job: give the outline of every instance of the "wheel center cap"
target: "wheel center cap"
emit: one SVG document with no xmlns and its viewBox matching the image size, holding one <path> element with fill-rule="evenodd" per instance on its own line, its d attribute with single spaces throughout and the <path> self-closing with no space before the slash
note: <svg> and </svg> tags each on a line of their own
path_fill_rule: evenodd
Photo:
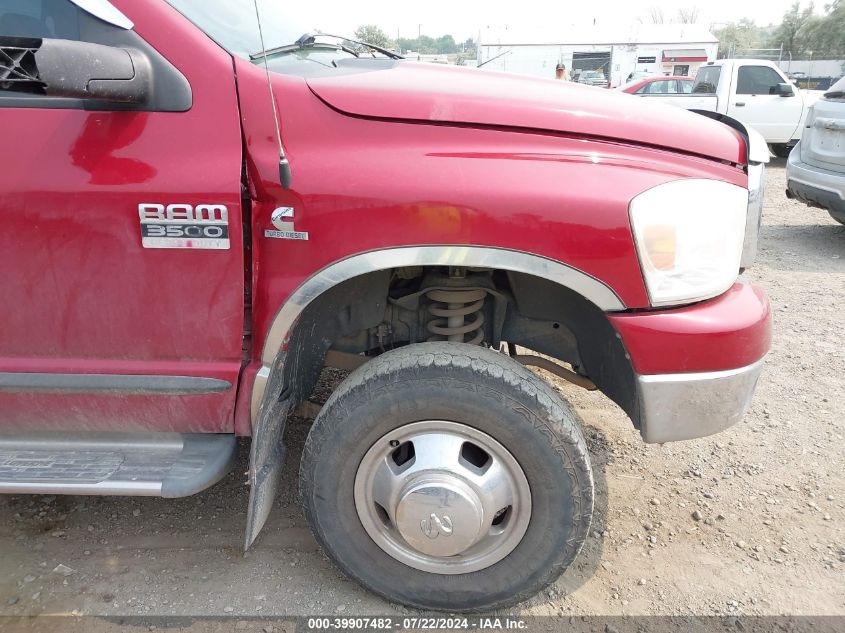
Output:
<svg viewBox="0 0 845 633">
<path fill-rule="evenodd" d="M 431 475 L 413 481 L 402 490 L 395 514 L 397 528 L 406 542 L 421 553 L 432 556 L 445 557 L 460 554 L 477 542 L 481 538 L 484 518 L 483 508 L 480 500 L 472 488 L 458 478 L 448 475 Z"/>
</svg>

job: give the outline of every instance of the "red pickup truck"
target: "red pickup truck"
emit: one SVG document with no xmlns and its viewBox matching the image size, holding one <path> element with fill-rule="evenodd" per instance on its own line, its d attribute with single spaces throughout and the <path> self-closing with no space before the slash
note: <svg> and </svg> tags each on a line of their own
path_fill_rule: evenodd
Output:
<svg viewBox="0 0 845 633">
<path fill-rule="evenodd" d="M 290 411 L 309 398 L 324 366 L 350 370 L 316 417 L 301 460 L 300 496 L 316 538 L 342 570 L 372 590 L 402 604 L 457 611 L 499 607 L 524 599 L 551 583 L 574 561 L 588 531 L 594 501 L 589 455 L 577 418 L 560 394 L 525 366 L 538 365 L 587 389 L 599 389 L 626 412 L 646 443 L 682 440 L 713 434 L 739 421 L 749 405 L 770 341 L 771 314 L 766 294 L 739 276 L 755 257 L 766 149 L 761 137 L 729 118 L 720 120 L 585 86 L 404 61 L 389 51 L 299 29 L 282 9 L 246 0 L 30 0 L 0 4 L 0 219 L 0 492 L 184 496 L 211 486 L 231 468 L 237 436 L 251 436 L 246 546 L 251 544 L 269 514 L 284 458 L 283 430 Z"/>
</svg>

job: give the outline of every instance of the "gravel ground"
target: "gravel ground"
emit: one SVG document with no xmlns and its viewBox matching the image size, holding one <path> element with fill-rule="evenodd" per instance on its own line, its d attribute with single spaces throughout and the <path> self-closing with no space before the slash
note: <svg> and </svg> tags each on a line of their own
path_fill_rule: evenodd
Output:
<svg viewBox="0 0 845 633">
<path fill-rule="evenodd" d="M 840 309 L 845 298 L 845 229 L 823 213 L 784 198 L 784 162 L 778 159 L 769 168 L 760 255 L 749 277 L 769 291 L 775 311 L 774 343 L 757 395 L 745 423 L 714 437 L 660 447 L 645 445 L 622 412 L 602 395 L 581 391 L 545 375 L 573 402 L 584 421 L 597 481 L 597 503 L 592 533 L 576 564 L 549 590 L 511 611 L 522 614 L 704 614 L 845 614 L 845 486 L 842 413 L 845 409 L 845 360 Z M 197 496 L 183 499 L 22 496 L 0 497 L 0 614 L 183 615 L 257 616 L 327 614 L 404 614 L 408 610 L 380 599 L 344 578 L 317 549 L 294 495 L 298 457 L 310 420 L 294 419 L 289 427 L 290 456 L 276 507 L 256 546 L 244 555 L 241 550 L 248 493 L 243 474 L 247 467 L 245 443 L 237 469 L 220 484 Z"/>
</svg>

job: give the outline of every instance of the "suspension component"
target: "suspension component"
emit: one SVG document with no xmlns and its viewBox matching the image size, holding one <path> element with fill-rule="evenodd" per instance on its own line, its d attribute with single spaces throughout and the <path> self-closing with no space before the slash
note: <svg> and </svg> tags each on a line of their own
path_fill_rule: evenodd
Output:
<svg viewBox="0 0 845 633">
<path fill-rule="evenodd" d="M 431 319 L 427 324 L 427 328 L 433 335 L 427 340 L 431 341 L 444 340 L 474 344 L 479 344 L 483 341 L 484 335 L 483 327 L 484 317 L 482 310 L 487 293 L 485 289 L 456 289 L 429 289 L 425 294 L 433 302 L 428 308 L 429 313 L 438 318 Z"/>
<path fill-rule="evenodd" d="M 597 386 L 588 378 L 566 368 L 556 363 L 549 359 L 536 355 L 516 354 L 510 356 L 524 365 L 539 367 L 589 391 L 597 390 Z"/>
</svg>

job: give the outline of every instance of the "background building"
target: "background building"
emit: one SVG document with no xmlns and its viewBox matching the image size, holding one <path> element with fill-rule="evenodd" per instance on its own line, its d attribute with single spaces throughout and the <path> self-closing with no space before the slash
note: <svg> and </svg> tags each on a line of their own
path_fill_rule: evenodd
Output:
<svg viewBox="0 0 845 633">
<path fill-rule="evenodd" d="M 564 63 L 571 77 L 585 70 L 599 71 L 615 86 L 625 82 L 630 73 L 640 71 L 652 74 L 694 75 L 700 64 L 717 59 L 718 41 L 705 27 L 693 24 L 633 24 L 621 26 L 567 26 L 551 29 L 524 30 L 509 28 L 486 27 L 480 31 L 478 43 L 478 63 L 482 68 L 554 79 L 556 64 Z"/>
</svg>

